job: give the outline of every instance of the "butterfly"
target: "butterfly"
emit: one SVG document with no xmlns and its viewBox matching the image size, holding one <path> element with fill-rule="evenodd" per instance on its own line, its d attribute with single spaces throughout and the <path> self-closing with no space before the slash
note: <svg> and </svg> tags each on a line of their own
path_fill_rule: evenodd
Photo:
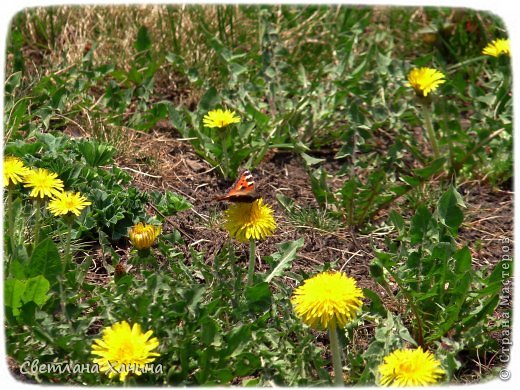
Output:
<svg viewBox="0 0 520 390">
<path fill-rule="evenodd" d="M 226 194 L 216 197 L 215 200 L 220 201 L 239 202 L 250 203 L 259 198 L 256 192 L 254 180 L 252 174 L 248 170 L 244 170 L 232 186 L 227 190 Z"/>
</svg>

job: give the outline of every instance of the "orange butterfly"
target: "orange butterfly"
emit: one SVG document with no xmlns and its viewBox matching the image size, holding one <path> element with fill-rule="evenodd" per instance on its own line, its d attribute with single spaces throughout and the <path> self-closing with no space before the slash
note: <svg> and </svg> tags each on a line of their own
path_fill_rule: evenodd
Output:
<svg viewBox="0 0 520 390">
<path fill-rule="evenodd" d="M 254 180 L 252 174 L 248 170 L 244 170 L 233 185 L 227 191 L 225 195 L 219 196 L 214 199 L 220 201 L 239 202 L 250 203 L 259 198 L 256 192 Z"/>
</svg>

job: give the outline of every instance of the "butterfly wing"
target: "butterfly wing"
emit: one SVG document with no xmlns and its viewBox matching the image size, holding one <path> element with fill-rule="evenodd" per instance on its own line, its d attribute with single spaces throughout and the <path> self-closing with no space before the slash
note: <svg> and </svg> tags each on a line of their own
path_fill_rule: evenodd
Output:
<svg viewBox="0 0 520 390">
<path fill-rule="evenodd" d="M 258 198 L 255 187 L 255 183 L 252 174 L 248 170 L 244 170 L 233 185 L 227 192 L 225 195 L 216 198 L 217 201 L 244 202 L 252 202 Z"/>
</svg>

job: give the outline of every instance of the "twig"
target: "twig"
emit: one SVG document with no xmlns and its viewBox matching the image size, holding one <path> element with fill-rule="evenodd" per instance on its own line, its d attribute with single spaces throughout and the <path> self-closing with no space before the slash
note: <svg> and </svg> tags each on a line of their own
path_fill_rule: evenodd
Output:
<svg viewBox="0 0 520 390">
<path fill-rule="evenodd" d="M 323 266 L 323 262 L 321 262 L 313 258 L 307 256 L 300 253 L 298 253 L 297 256 L 303 259 L 308 260 L 312 262 L 321 266 L 322 264 Z"/>
<path fill-rule="evenodd" d="M 148 177 L 161 179 L 162 177 L 163 176 L 158 176 L 149 174 L 142 171 L 136 170 L 132 168 L 128 167 L 121 167 L 119 166 L 117 167 L 123 170 L 127 170 L 143 175 Z"/>
</svg>

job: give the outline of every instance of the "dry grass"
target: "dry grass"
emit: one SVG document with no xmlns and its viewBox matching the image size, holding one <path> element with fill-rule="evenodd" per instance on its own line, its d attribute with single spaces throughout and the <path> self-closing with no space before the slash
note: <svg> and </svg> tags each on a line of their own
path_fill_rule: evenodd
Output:
<svg viewBox="0 0 520 390">
<path fill-rule="evenodd" d="M 29 45 L 27 49 L 36 53 L 44 48 L 45 54 L 43 58 L 35 58 L 34 72 L 41 68 L 48 73 L 58 68 L 80 64 L 86 52 L 94 45 L 93 61 L 95 65 L 110 63 L 128 71 L 135 57 L 134 41 L 140 26 L 146 27 L 150 35 L 154 51 L 158 53 L 174 53 L 183 58 L 187 68 L 196 66 L 201 75 L 209 77 L 218 70 L 218 56 L 209 41 L 214 38 L 226 43 L 233 42 L 237 52 L 261 51 L 264 34 L 277 35 L 287 49 L 295 56 L 304 56 L 316 49 L 331 50 L 331 31 L 327 26 L 333 28 L 338 22 L 340 7 L 315 7 L 309 17 L 307 6 L 297 10 L 284 11 L 291 13 L 290 19 L 282 14 L 282 6 L 275 7 L 277 18 L 267 21 L 272 31 L 261 31 L 260 25 L 266 20 L 258 7 L 235 6 L 159 5 L 143 5 L 139 6 L 71 6 L 28 8 L 15 15 L 12 21 L 21 20 L 17 25 Z M 375 29 L 379 26 L 387 28 L 389 8 L 380 8 L 372 16 Z M 360 50 L 364 45 L 361 41 L 360 46 L 352 50 Z M 41 61 L 45 66 L 38 66 Z"/>
<path fill-rule="evenodd" d="M 214 54 L 200 43 L 206 41 L 206 34 L 200 29 L 199 20 L 210 35 L 218 31 L 218 6 L 187 6 L 143 5 L 139 6 L 71 6 L 30 8 L 22 11 L 13 18 L 20 18 L 25 22 L 17 24 L 23 26 L 21 32 L 33 45 L 33 49 L 44 49 L 48 52 L 44 59 L 47 64 L 67 64 L 71 66 L 81 62 L 86 51 L 95 43 L 94 64 L 113 63 L 126 70 L 132 61 L 135 53 L 133 47 L 138 30 L 142 26 L 146 27 L 151 37 L 154 50 L 158 52 L 171 51 L 183 56 L 188 65 L 210 63 Z M 231 28 L 241 30 L 240 34 L 250 32 L 248 20 L 242 16 L 238 6 L 225 8 L 234 20 L 232 27 L 228 25 L 223 33 L 234 34 Z"/>
</svg>

